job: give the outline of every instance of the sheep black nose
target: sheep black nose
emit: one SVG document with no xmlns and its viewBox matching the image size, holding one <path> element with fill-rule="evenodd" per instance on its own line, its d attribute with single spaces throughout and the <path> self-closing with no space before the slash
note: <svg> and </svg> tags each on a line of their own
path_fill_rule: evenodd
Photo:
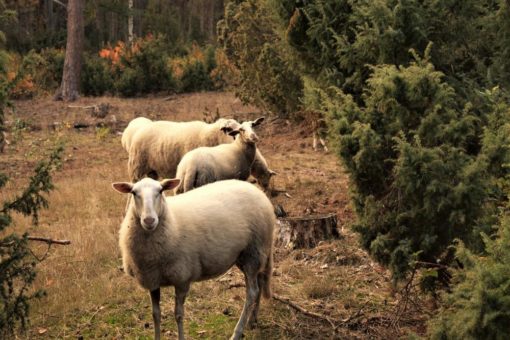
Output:
<svg viewBox="0 0 510 340">
<path fill-rule="evenodd" d="M 152 226 L 153 222 L 154 224 L 155 219 L 152 217 L 147 217 L 145 218 L 144 219 L 144 223 L 147 225 Z"/>
</svg>

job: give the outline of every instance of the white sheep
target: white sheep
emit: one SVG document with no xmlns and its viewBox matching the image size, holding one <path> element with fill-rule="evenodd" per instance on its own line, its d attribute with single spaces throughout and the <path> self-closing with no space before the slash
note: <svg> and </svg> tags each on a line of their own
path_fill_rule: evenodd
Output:
<svg viewBox="0 0 510 340">
<path fill-rule="evenodd" d="M 154 178 L 162 177 L 165 178 L 171 178 L 175 177 L 176 169 L 179 162 L 186 152 L 202 146 L 211 146 L 231 142 L 232 138 L 226 135 L 225 132 L 234 128 L 240 124 L 232 119 L 220 119 L 211 124 L 200 121 L 182 122 L 160 121 L 156 121 L 139 128 L 133 136 L 129 150 L 128 173 L 131 180 L 135 181 L 147 176 Z"/>
<path fill-rule="evenodd" d="M 176 193 L 186 192 L 209 183 L 227 179 L 234 179 L 247 180 L 251 172 L 251 168 L 255 158 L 256 152 L 256 144 L 258 137 L 253 129 L 263 122 L 264 118 L 262 117 L 252 121 L 244 122 L 232 130 L 227 133 L 231 136 L 235 136 L 235 140 L 231 143 L 208 147 L 200 147 L 190 151 L 184 155 L 177 168 L 176 177 L 181 180 L 181 184 L 176 191 Z"/>
<path fill-rule="evenodd" d="M 257 147 L 255 158 L 252 164 L 251 169 L 251 174 L 257 181 L 260 186 L 266 191 L 268 190 L 270 182 L 272 176 L 277 175 L 277 173 L 269 168 L 267 162 L 263 156 Z"/>
<path fill-rule="evenodd" d="M 128 126 L 125 129 L 122 134 L 121 141 L 121 143 L 124 149 L 128 152 L 132 141 L 133 135 L 142 127 L 147 125 L 153 121 L 149 119 L 144 117 L 137 117 L 129 122 Z"/>
<path fill-rule="evenodd" d="M 145 178 L 135 184 L 127 183 L 114 183 L 113 188 L 122 193 L 131 193 L 134 198 L 131 202 L 120 229 L 119 243 L 122 255 L 124 271 L 135 278 L 142 287 L 150 291 L 155 329 L 155 339 L 160 340 L 160 286 L 175 286 L 175 316 L 180 340 L 184 339 L 183 319 L 185 298 L 192 282 L 214 278 L 226 272 L 235 264 L 245 274 L 246 290 L 246 301 L 241 315 L 231 339 L 241 339 L 244 325 L 256 322 L 261 293 L 268 299 L 271 295 L 270 283 L 273 261 L 273 231 L 275 220 L 272 204 L 262 191 L 249 183 L 236 180 L 222 181 L 207 185 L 184 194 L 165 198 L 162 192 L 179 186 L 179 179 L 170 179 L 159 182 L 149 178 Z"/>
</svg>

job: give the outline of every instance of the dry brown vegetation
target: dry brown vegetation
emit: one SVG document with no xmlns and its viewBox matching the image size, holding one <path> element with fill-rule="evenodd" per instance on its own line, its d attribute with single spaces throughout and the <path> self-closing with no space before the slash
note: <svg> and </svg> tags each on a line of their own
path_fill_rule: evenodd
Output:
<svg viewBox="0 0 510 340">
<path fill-rule="evenodd" d="M 32 304 L 32 321 L 28 334 L 20 334 L 20 338 L 152 338 L 152 326 L 149 294 L 136 286 L 135 282 L 121 272 L 117 236 L 126 198 L 111 189 L 111 182 L 127 179 L 127 155 L 120 145 L 120 132 L 132 118 L 143 115 L 152 119 L 179 120 L 203 119 L 205 111 L 238 118 L 254 118 L 262 113 L 255 107 L 244 106 L 230 94 L 204 93 L 178 96 L 166 101 L 161 98 L 129 99 L 107 98 L 81 98 L 76 105 L 85 106 L 107 101 L 113 109 L 104 119 L 91 117 L 89 111 L 45 98 L 15 103 L 15 110 L 8 114 L 8 139 L 11 143 L 1 157 L 0 170 L 10 176 L 11 182 L 0 194 L 0 202 L 14 194 L 27 180 L 35 163 L 42 158 L 54 144 L 62 140 L 66 146 L 62 169 L 54 176 L 57 189 L 50 195 L 50 208 L 41 215 L 40 226 L 30 229 L 32 234 L 71 240 L 71 246 L 53 246 L 47 259 L 39 264 L 36 288 L 44 288 L 48 295 Z M 272 201 L 283 206 L 291 216 L 328 212 L 337 213 L 342 239 L 321 243 L 316 249 L 296 250 L 276 249 L 273 291 L 310 311 L 322 314 L 333 320 L 336 330 L 327 322 L 307 316 L 275 300 L 262 302 L 258 328 L 245 334 L 248 339 L 375 338 L 398 338 L 410 332 L 423 333 L 425 314 L 419 310 L 424 305 L 416 300 L 403 315 L 396 314 L 400 299 L 400 294 L 391 294 L 389 273 L 371 260 L 359 247 L 356 237 L 349 229 L 354 220 L 348 197 L 348 180 L 333 153 L 313 152 L 311 132 L 306 125 L 271 119 L 259 130 L 263 141 L 259 145 L 271 168 L 280 174 L 274 179 Z M 194 284 L 186 302 L 185 328 L 189 338 L 224 338 L 230 335 L 239 316 L 244 299 L 243 281 L 238 269 L 234 269 L 217 279 Z M 173 289 L 167 287 L 162 293 L 163 333 L 170 338 L 177 336 L 173 315 Z M 17 215 L 15 222 L 16 228 L 21 231 L 31 222 Z M 45 253 L 46 245 L 34 244 L 34 253 Z M 73 128 L 76 123 L 90 126 L 82 129 Z"/>
</svg>

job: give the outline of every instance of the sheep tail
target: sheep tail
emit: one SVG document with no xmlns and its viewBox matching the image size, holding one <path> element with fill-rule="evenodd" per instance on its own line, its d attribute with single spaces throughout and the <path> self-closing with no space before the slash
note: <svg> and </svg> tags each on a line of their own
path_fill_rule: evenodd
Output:
<svg viewBox="0 0 510 340">
<path fill-rule="evenodd" d="M 267 260 L 266 266 L 263 271 L 259 277 L 259 283 L 260 287 L 262 290 L 262 294 L 264 298 L 269 299 L 272 297 L 271 282 L 273 267 L 273 248 L 271 245 L 271 249 L 270 254 Z"/>
<path fill-rule="evenodd" d="M 192 170 L 186 171 L 184 176 L 182 185 L 178 188 L 178 192 L 180 193 L 189 191 L 193 189 L 194 187 L 196 175 L 196 170 L 194 167 Z"/>
<path fill-rule="evenodd" d="M 198 169 L 195 176 L 195 180 L 194 187 L 197 188 L 216 181 L 216 179 L 214 175 L 214 172 L 208 167 L 201 166 L 199 170 Z"/>
<path fill-rule="evenodd" d="M 130 149 L 128 164 L 128 173 L 131 181 L 135 182 L 143 178 L 145 174 L 145 165 L 147 162 L 147 158 L 145 153 L 140 151 L 137 147 L 132 146 Z"/>
</svg>

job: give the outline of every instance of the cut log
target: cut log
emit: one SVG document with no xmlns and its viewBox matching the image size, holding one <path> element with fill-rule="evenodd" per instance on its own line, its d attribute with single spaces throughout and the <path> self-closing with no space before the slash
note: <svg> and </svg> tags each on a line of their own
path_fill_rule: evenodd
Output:
<svg viewBox="0 0 510 340">
<path fill-rule="evenodd" d="M 68 108 L 78 108 L 82 109 L 91 110 L 91 116 L 97 118 L 105 118 L 108 114 L 111 111 L 109 110 L 113 107 L 108 103 L 101 103 L 97 105 L 84 106 L 74 105 L 69 105 Z"/>
<path fill-rule="evenodd" d="M 278 219 L 277 223 L 279 226 L 276 237 L 276 246 L 293 249 L 300 248 L 314 248 L 320 241 L 338 238 L 340 237 L 337 227 L 337 218 L 335 213 L 329 213 L 331 214 L 314 215 L 299 217 L 291 217 Z"/>
</svg>

